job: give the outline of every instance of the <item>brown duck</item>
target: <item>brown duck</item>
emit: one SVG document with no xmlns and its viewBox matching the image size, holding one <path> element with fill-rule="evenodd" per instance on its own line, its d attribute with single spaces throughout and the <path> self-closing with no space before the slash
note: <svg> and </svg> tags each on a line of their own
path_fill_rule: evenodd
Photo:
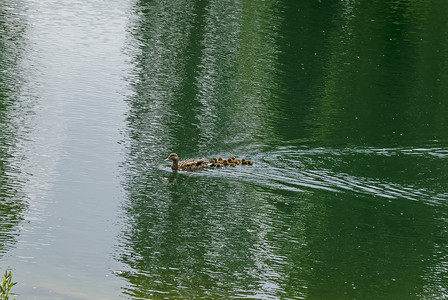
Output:
<svg viewBox="0 0 448 300">
<path fill-rule="evenodd" d="M 177 154 L 172 152 L 166 160 L 167 161 L 172 160 L 173 162 L 171 168 L 174 170 L 181 170 L 190 171 L 202 169 L 208 166 L 209 165 L 208 161 L 204 158 L 196 159 L 190 159 L 183 161 L 179 162 L 179 158 Z"/>
</svg>

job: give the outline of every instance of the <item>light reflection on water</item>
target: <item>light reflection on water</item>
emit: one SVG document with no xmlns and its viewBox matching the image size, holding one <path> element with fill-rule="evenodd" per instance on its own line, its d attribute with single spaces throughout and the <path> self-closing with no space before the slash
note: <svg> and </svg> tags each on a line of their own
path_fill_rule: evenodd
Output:
<svg viewBox="0 0 448 300">
<path fill-rule="evenodd" d="M 446 248 L 447 155 L 442 99 L 430 103 L 420 90 L 444 96 L 446 78 L 421 69 L 415 72 L 393 55 L 379 68 L 384 49 L 369 56 L 357 54 L 383 41 L 395 55 L 400 52 L 397 42 L 404 27 L 395 27 L 393 45 L 377 33 L 378 25 L 369 18 L 368 42 L 365 38 L 360 3 L 332 2 L 263 1 L 259 3 L 208 1 L 117 1 L 106 5 L 101 0 L 65 2 L 51 1 L 11 1 L 7 7 L 17 18 L 1 12 L 1 59 L 0 167 L 2 267 L 8 265 L 13 267 L 21 297 L 80 299 L 125 297 L 138 299 L 159 298 L 258 298 L 263 299 L 340 298 L 407 298 L 446 295 Z M 191 172 L 173 172 L 163 159 L 174 150 L 184 158 L 200 156 L 239 156 L 255 160 L 255 165 Z M 402 67 L 397 73 L 423 75 L 407 101 L 407 80 L 388 85 L 390 68 L 397 64 Z M 394 26 L 411 22 L 413 14 L 394 15 Z M 412 48 L 407 58 L 415 59 L 424 50 Z M 428 84 L 435 75 L 441 78 L 434 90 Z M 443 61 L 445 54 L 437 54 L 431 63 Z M 429 45 L 438 38 L 427 36 Z M 406 37 L 402 48 L 409 51 Z"/>
<path fill-rule="evenodd" d="M 14 218 L 10 225 L 7 221 L 8 214 L 2 214 L 1 231 L 1 269 L 11 268 L 17 285 L 14 291 L 23 298 L 106 299 L 117 297 L 117 277 L 112 276 L 111 270 L 118 268 L 110 256 L 116 229 L 112 226 L 120 191 L 117 166 L 120 159 L 119 128 L 122 124 L 125 105 L 122 100 L 124 83 L 121 78 L 126 69 L 120 53 L 124 37 L 124 13 L 127 2 L 117 2 L 107 7 L 99 1 L 63 3 L 56 1 L 13 1 L 7 4 L 7 14 L 1 9 L 0 22 L 7 21 L 0 38 L 1 100 L 0 121 L 1 130 L 0 155 L 1 173 L 1 204 Z M 10 251 L 3 252 L 4 247 Z"/>
</svg>

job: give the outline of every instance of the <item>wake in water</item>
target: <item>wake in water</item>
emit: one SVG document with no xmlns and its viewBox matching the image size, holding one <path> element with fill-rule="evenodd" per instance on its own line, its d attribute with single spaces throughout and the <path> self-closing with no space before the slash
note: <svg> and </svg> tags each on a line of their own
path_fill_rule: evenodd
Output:
<svg viewBox="0 0 448 300">
<path fill-rule="evenodd" d="M 448 180 L 446 172 L 448 168 L 448 148 L 420 148 L 416 149 L 396 148 L 347 148 L 339 149 L 317 148 L 297 148 L 289 147 L 268 153 L 251 156 L 258 162 L 252 169 L 239 169 L 210 171 L 203 175 L 213 174 L 255 183 L 273 188 L 297 192 L 313 192 L 313 190 L 324 190 L 332 192 L 352 192 L 379 197 L 393 199 L 401 198 L 416 201 L 422 201 L 435 205 L 442 205 L 446 203 L 448 196 L 445 184 Z"/>
</svg>

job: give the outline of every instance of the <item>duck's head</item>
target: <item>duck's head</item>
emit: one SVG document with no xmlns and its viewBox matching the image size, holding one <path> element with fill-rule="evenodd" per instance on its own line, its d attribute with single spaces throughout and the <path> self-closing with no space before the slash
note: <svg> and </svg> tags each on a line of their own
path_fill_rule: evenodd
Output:
<svg viewBox="0 0 448 300">
<path fill-rule="evenodd" d="M 177 154 L 175 153 L 171 153 L 165 161 L 174 160 L 172 161 L 177 160 L 179 159 L 179 158 Z"/>
</svg>

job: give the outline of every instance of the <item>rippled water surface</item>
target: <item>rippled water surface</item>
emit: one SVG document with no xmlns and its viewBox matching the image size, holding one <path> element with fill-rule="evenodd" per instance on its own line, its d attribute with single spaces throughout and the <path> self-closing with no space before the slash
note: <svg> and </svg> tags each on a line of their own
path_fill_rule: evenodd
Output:
<svg viewBox="0 0 448 300">
<path fill-rule="evenodd" d="M 11 269 L 18 299 L 442 299 L 448 297 L 448 59 L 447 5 L 430 1 L 309 1 L 305 3 L 294 1 L 105 1 L 0 0 L 0 271 Z M 173 151 L 183 159 L 198 157 L 244 157 L 255 161 L 255 165 L 202 170 L 193 172 L 173 171 L 164 159 Z"/>
</svg>

